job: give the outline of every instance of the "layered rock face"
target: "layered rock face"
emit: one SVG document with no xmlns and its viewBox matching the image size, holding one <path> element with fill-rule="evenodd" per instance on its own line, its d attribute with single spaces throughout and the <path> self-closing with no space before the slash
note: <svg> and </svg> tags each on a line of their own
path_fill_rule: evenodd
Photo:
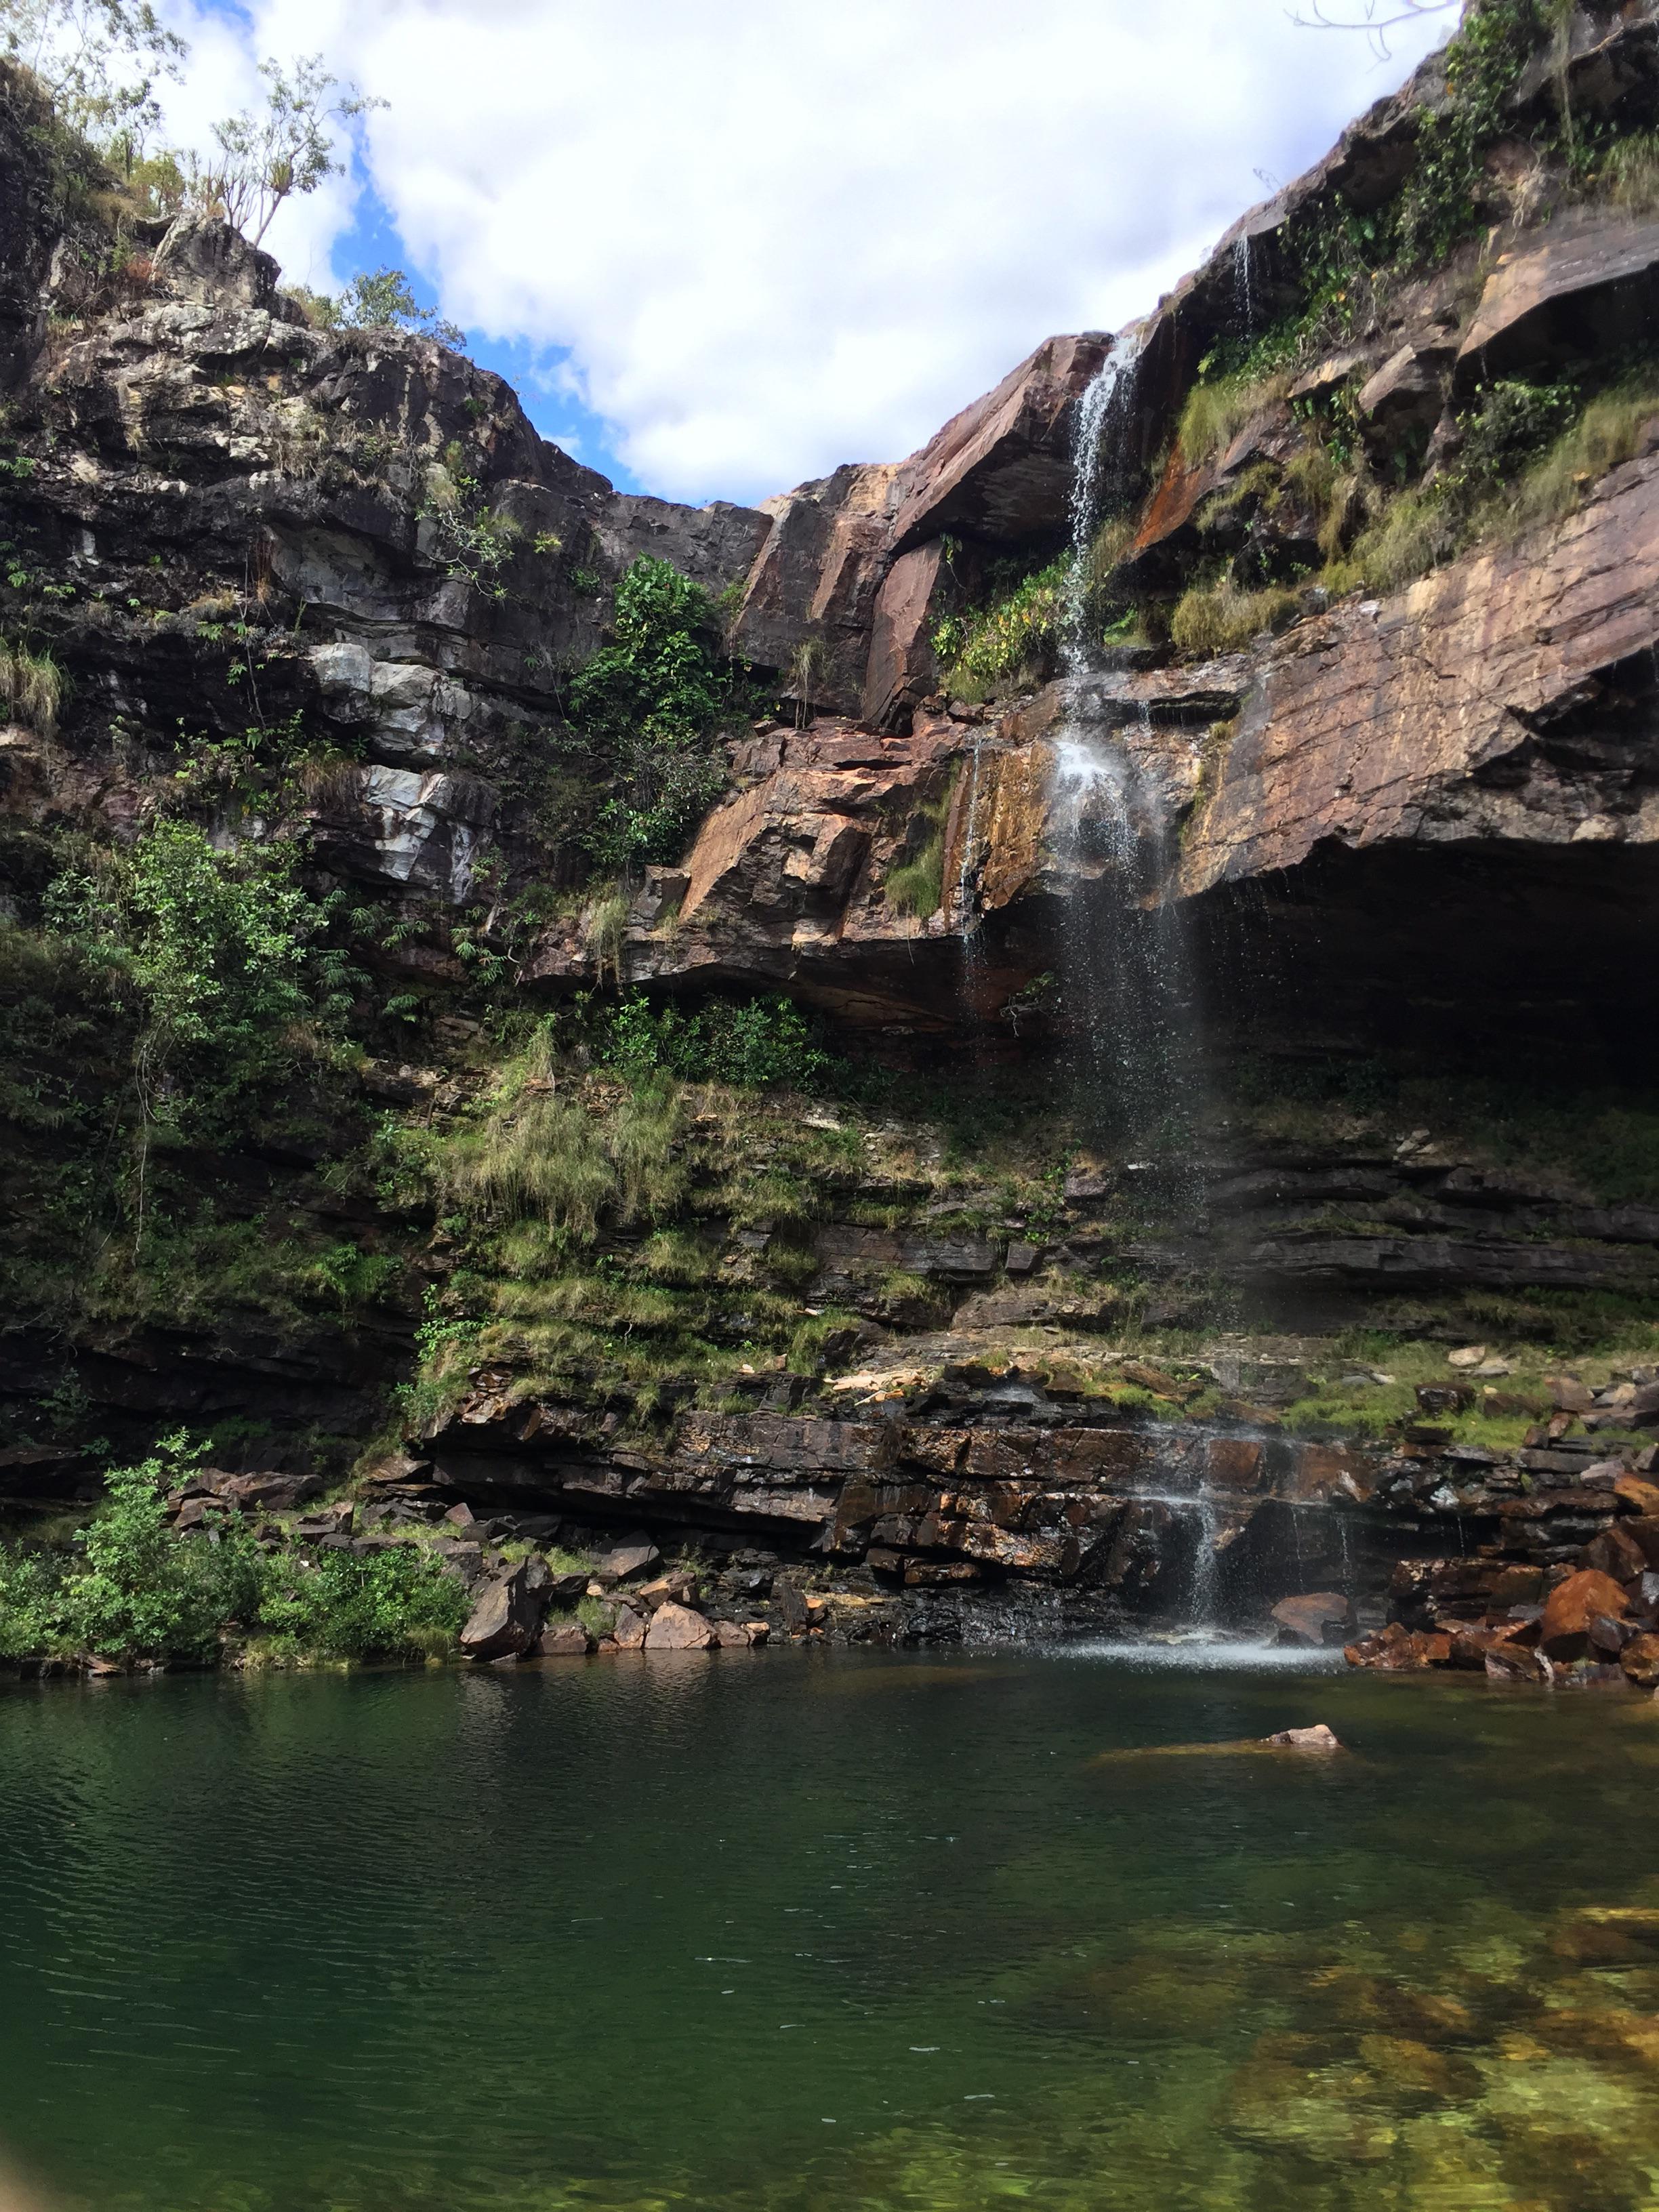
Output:
<svg viewBox="0 0 1659 2212">
<path fill-rule="evenodd" d="M 282 1217 L 404 1271 L 382 1303 L 148 1305 L 82 1325 L 21 1308 L 0 1339 L 0 1386 L 16 1409 L 83 1393 L 81 1428 L 21 1415 L 0 1468 L 38 1495 L 86 1482 L 80 1431 L 250 1420 L 249 1460 L 342 1467 L 458 1322 L 467 1209 L 440 1178 L 408 1200 L 398 1153 L 472 1127 L 532 1020 L 586 1019 L 601 994 L 681 1012 L 775 992 L 824 1018 L 830 1043 L 909 1081 L 1018 1091 L 1036 1065 L 1088 1064 L 1091 984 L 1136 930 L 1177 924 L 1199 1121 L 1175 1177 L 1073 1113 L 1043 1183 L 958 1159 L 912 1108 L 788 1109 L 718 1161 L 714 1111 L 676 1125 L 682 1194 L 653 1213 L 612 1205 L 578 1308 L 659 1262 L 672 1291 L 707 1279 L 723 1374 L 672 1377 L 649 1413 L 599 1364 L 553 1389 L 535 1348 L 552 1326 L 520 1283 L 514 1357 L 489 1341 L 441 1407 L 405 1407 L 406 1465 L 387 1492 L 416 1516 L 466 1504 L 577 1538 L 694 1536 L 732 1576 L 838 1576 L 848 1633 L 952 1636 L 981 1623 L 1262 1622 L 1280 1599 L 1343 1590 L 1366 1630 L 1493 1642 L 1511 1569 L 1540 1607 L 1634 1507 L 1650 1424 L 1633 1420 L 1604 1465 L 1565 1436 L 1473 1445 L 1407 1411 L 1352 1441 L 1306 1375 L 1292 1399 L 1223 1380 L 1211 1344 L 1109 1392 L 1068 1389 L 1050 1356 L 1137 1329 L 1525 1334 L 1543 1346 L 1567 1306 L 1645 1326 L 1659 1289 L 1659 1211 L 1645 1183 L 1577 1172 L 1570 1135 L 1550 1162 L 1495 1158 L 1480 1109 L 1279 1111 L 1308 1071 L 1375 1056 L 1411 1079 L 1636 1081 L 1653 1060 L 1659 799 L 1659 391 L 1643 385 L 1659 277 L 1659 225 L 1634 195 L 1556 161 L 1562 103 L 1588 137 L 1635 141 L 1659 118 L 1659 9 L 1578 10 L 1562 59 L 1519 72 L 1451 245 L 1365 287 L 1318 360 L 1261 351 L 1308 303 L 1319 249 L 1395 206 L 1457 89 L 1443 59 L 1355 125 L 1326 163 L 1245 221 L 1139 328 L 1052 337 L 905 461 L 848 466 L 750 509 L 624 495 L 538 437 L 501 380 L 415 335 L 313 328 L 268 260 L 213 221 L 154 227 L 99 263 L 49 190 L 23 86 L 0 86 L 0 373 L 6 380 L 7 637 L 49 648 L 69 684 L 61 707 L 0 731 L 8 915 L 34 928 L 65 853 L 129 849 L 204 748 L 225 792 L 193 783 L 190 802 L 225 850 L 273 834 L 231 792 L 234 747 L 303 727 L 313 744 L 282 805 L 320 893 L 375 915 L 366 1018 L 349 1139 L 249 1130 L 210 1202 L 243 1224 Z M 726 783 L 679 856 L 603 882 L 571 827 L 582 773 L 568 686 L 611 636 L 615 586 L 641 553 L 703 586 L 764 702 L 725 735 Z M 950 641 L 1068 546 L 1080 463 L 1103 484 L 1107 612 L 1064 613 L 1085 647 L 1060 681 L 1052 638 L 996 683 L 963 683 Z M 1550 507 L 1476 453 L 1495 389 L 1558 428 L 1620 353 L 1623 414 Z M 1447 534 L 1415 581 L 1358 581 L 1364 498 Z M 798 1166 L 813 1196 L 767 1196 L 804 1116 L 844 1152 Z M 544 1091 L 612 1111 L 585 1036 Z M 1625 1608 L 1606 1663 L 1653 1626 L 1641 1571 L 1623 1551 Z M 504 1591 L 479 1644 L 529 1648 L 533 1611 Z M 1274 1115 L 1238 1106 L 1247 1054 L 1268 1061 Z M 786 1353 L 779 1316 L 829 1323 L 812 1356 Z M 1339 1375 L 1348 1355 L 1296 1344 L 1284 1364 Z M 1210 597 L 1235 629 L 1182 629 L 1182 605 Z M 1085 789 L 1065 769 L 1079 745 L 1113 766 Z M 1022 1113 L 1035 1146 L 1063 1083 Z M 1118 395 L 1103 419 L 1085 401 L 1109 368 Z M 52 1130 L 22 1115 L 31 1159 L 52 1153 Z M 1221 391 L 1202 451 L 1191 403 Z M 621 1371 L 636 1319 L 605 1340 Z M 1142 871 L 1125 906 L 1125 839 Z"/>
</svg>

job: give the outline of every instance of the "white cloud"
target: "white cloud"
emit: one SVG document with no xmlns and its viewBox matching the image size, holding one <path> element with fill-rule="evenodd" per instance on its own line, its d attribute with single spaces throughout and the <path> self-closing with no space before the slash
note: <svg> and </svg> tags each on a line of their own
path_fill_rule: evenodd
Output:
<svg viewBox="0 0 1659 2212">
<path fill-rule="evenodd" d="M 1116 326 L 1146 309 L 1262 190 L 1258 168 L 1286 179 L 1322 152 L 1347 117 L 1396 84 L 1437 35 L 1431 23 L 1380 67 L 1362 40 L 1296 29 L 1282 0 L 722 0 L 712 9 L 675 0 L 257 0 L 256 51 L 325 51 L 332 67 L 392 101 L 369 125 L 373 176 L 416 264 L 436 280 L 450 316 L 491 336 L 567 348 L 581 397 L 615 428 L 615 448 L 646 483 L 672 497 L 757 496 L 849 459 L 898 458 L 1053 331 Z M 270 241 L 302 279 L 347 213 L 340 196 L 284 212 Z"/>
</svg>

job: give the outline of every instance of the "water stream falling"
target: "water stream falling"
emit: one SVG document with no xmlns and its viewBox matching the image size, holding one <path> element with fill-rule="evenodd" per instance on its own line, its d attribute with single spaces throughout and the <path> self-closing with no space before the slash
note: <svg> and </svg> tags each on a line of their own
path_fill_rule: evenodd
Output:
<svg viewBox="0 0 1659 2212">
<path fill-rule="evenodd" d="M 1073 552 L 1060 643 L 1064 710 L 1054 743 L 1054 817 L 1059 845 L 1079 879 L 1064 908 L 1062 962 L 1077 1053 L 1085 1121 L 1094 1140 L 1120 1150 L 1139 1171 L 1157 1168 L 1161 1183 L 1192 1200 L 1190 1127 L 1196 1072 L 1193 979 L 1176 902 L 1166 895 L 1177 857 L 1171 811 L 1157 772 L 1158 737 L 1149 701 L 1132 702 L 1113 685 L 1091 618 L 1091 557 L 1100 524 L 1124 510 L 1133 489 L 1139 342 L 1133 333 L 1115 348 L 1079 404 L 1071 505 Z"/>
</svg>

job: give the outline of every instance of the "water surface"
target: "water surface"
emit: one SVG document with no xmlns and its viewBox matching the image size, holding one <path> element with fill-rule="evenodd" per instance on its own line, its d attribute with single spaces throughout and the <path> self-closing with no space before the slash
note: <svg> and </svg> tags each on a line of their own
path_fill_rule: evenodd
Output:
<svg viewBox="0 0 1659 2212">
<path fill-rule="evenodd" d="M 492 1670 L 163 1680 L 0 1690 L 0 2136 L 65 2203 L 106 2212 L 556 2212 L 586 2208 L 979 2207 L 1018 2197 L 1074 2212 L 1648 2212 L 1659 2203 L 1659 1711 L 1634 1698 L 1504 1692 L 1478 1682 L 1132 1668 L 1093 1655 L 945 1658 L 779 1653 Z M 1340 1759 L 1199 1750 L 1322 1717 L 1355 1747 Z"/>
</svg>

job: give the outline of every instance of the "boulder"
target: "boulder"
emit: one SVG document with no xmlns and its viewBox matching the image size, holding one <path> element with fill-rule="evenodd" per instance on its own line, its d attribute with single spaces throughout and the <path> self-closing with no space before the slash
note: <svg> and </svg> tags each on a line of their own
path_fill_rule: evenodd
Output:
<svg viewBox="0 0 1659 2212">
<path fill-rule="evenodd" d="M 1613 1486 L 1614 1495 L 1636 1515 L 1646 1517 L 1659 1517 L 1659 1486 L 1639 1475 L 1626 1472 L 1616 1476 Z"/>
<path fill-rule="evenodd" d="M 720 1621 L 714 1625 L 715 1642 L 720 1649 L 748 1649 L 752 1640 L 749 1632 L 743 1625 L 733 1621 Z"/>
<path fill-rule="evenodd" d="M 1064 525 L 1071 496 L 1077 404 L 1103 368 L 1115 343 L 1109 333 L 1089 332 L 1048 338 L 990 392 L 951 418 L 901 470 L 890 544 L 895 555 L 948 532 L 1001 546 L 1051 540 Z"/>
<path fill-rule="evenodd" d="M 586 1656 L 593 1650 L 593 1643 L 586 1627 L 580 1621 L 569 1621 L 558 1624 L 544 1630 L 535 1646 L 537 1655 L 545 1657 Z"/>
<path fill-rule="evenodd" d="M 486 1583 L 459 1637 L 460 1650 L 469 1657 L 486 1661 L 523 1655 L 537 1642 L 547 1609 L 550 1580 L 544 1561 L 532 1559 Z"/>
<path fill-rule="evenodd" d="M 661 1556 L 658 1547 L 647 1542 L 617 1547 L 595 1560 L 592 1572 L 593 1579 L 615 1583 L 627 1581 L 657 1563 Z"/>
<path fill-rule="evenodd" d="M 1385 459 L 1404 450 L 1415 458 L 1425 448 L 1444 406 L 1455 347 L 1443 337 L 1405 344 L 1362 386 L 1355 404 L 1363 420 L 1365 443 L 1375 458 Z"/>
<path fill-rule="evenodd" d="M 670 1601 L 660 1605 L 650 1620 L 644 1639 L 645 1649 L 651 1651 L 681 1651 L 709 1649 L 717 1639 L 707 1619 L 684 1605 Z"/>
<path fill-rule="evenodd" d="M 1344 1747 L 1327 1724 L 1318 1723 L 1305 1728 L 1287 1729 L 1270 1735 L 1262 1741 L 1273 1747 L 1324 1752 L 1340 1750 Z"/>
<path fill-rule="evenodd" d="M 1659 222 L 1611 219 L 1599 210 L 1593 217 L 1559 217 L 1530 249 L 1501 256 L 1457 355 L 1456 380 L 1459 392 L 1468 392 L 1487 381 L 1559 360 L 1620 350 L 1643 337 L 1659 304 Z"/>
<path fill-rule="evenodd" d="M 1659 1633 L 1644 1632 L 1632 1636 L 1624 1644 L 1619 1655 L 1620 1663 L 1627 1678 L 1638 1687 L 1653 1688 L 1659 1686 Z"/>
<path fill-rule="evenodd" d="M 1410 1631 L 1397 1622 L 1345 1648 L 1345 1656 L 1350 1665 L 1375 1671 L 1419 1671 L 1450 1664 L 1452 1656 L 1451 1637 L 1441 1632 Z"/>
<path fill-rule="evenodd" d="M 1341 1593 L 1322 1592 L 1285 1598 L 1272 1608 L 1271 1617 L 1279 1632 L 1279 1642 L 1317 1647 L 1341 1643 L 1353 1623 L 1352 1605 Z"/>
<path fill-rule="evenodd" d="M 1490 1680 L 1548 1685 L 1554 1673 L 1549 1659 L 1539 1652 L 1511 1641 L 1500 1641 L 1492 1645 L 1485 1654 L 1485 1670 Z"/>
<path fill-rule="evenodd" d="M 1570 1576 L 1547 1596 L 1539 1639 L 1542 1651 L 1553 1661 L 1573 1661 L 1586 1655 L 1591 1623 L 1599 1614 L 1621 1620 L 1630 1610 L 1628 1596 L 1620 1583 L 1601 1571 L 1589 1567 Z"/>
<path fill-rule="evenodd" d="M 646 1641 L 647 1628 L 647 1616 L 629 1607 L 620 1607 L 611 1633 L 617 1649 L 623 1650 L 635 1650 L 642 1649 Z"/>
<path fill-rule="evenodd" d="M 1647 1553 L 1639 1541 L 1629 1534 L 1627 1526 L 1614 1523 L 1602 1531 L 1584 1549 L 1584 1565 L 1598 1571 L 1620 1583 L 1628 1583 L 1640 1577 L 1648 1569 Z"/>
<path fill-rule="evenodd" d="M 676 1570 L 636 1587 L 630 1595 L 640 1602 L 654 1610 L 672 1601 L 684 1606 L 696 1607 L 698 1587 L 696 1576 L 688 1570 Z"/>
</svg>

